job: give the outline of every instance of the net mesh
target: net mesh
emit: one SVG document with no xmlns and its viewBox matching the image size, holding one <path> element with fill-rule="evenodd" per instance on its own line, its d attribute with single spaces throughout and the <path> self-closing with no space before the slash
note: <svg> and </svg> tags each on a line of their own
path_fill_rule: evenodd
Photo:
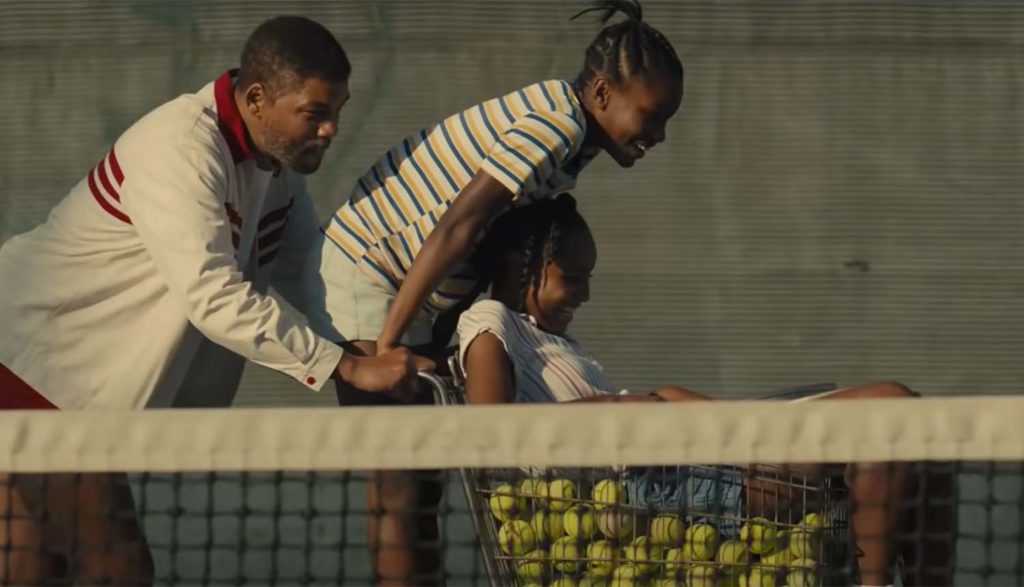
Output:
<svg viewBox="0 0 1024 587">
<path fill-rule="evenodd" d="M 415 553 L 413 573 L 445 576 L 449 585 L 838 585 L 867 579 L 867 560 L 888 560 L 880 571 L 908 584 L 1007 585 L 1023 582 L 1024 434 L 1019 425 L 1024 406 L 1017 398 L 855 400 L 795 403 L 774 401 L 696 403 L 532 406 L 170 411 L 114 414 L 0 413 L 0 469 L 8 471 L 4 523 L 14 529 L 18 521 L 84 527 L 83 541 L 6 543 L 3 556 L 53 551 L 68 559 L 63 572 L 130 572 L 143 536 L 153 557 L 157 584 L 372 584 L 403 553 Z M 126 471 L 142 533 L 132 535 L 132 519 L 114 489 L 106 502 L 96 487 L 126 487 L 95 472 Z M 412 519 L 431 522 L 436 533 L 416 533 L 406 542 L 392 542 L 388 523 Z M 410 483 L 417 488 L 416 499 L 403 494 Z M 414 584 L 411 574 L 398 583 Z"/>
</svg>

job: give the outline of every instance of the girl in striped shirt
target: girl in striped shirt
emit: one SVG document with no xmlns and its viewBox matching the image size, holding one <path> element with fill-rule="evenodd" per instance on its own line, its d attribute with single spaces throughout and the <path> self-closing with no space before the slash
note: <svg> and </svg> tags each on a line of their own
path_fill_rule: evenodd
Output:
<svg viewBox="0 0 1024 587">
<path fill-rule="evenodd" d="M 706 401 L 712 398 L 681 387 L 666 386 L 645 394 L 625 394 L 607 378 L 599 363 L 566 333 L 576 310 L 590 298 L 589 281 L 597 259 L 596 244 L 571 195 L 563 195 L 511 211 L 497 219 L 478 248 L 474 262 L 491 285 L 491 299 L 477 302 L 461 316 L 458 325 L 459 353 L 468 401 L 473 404 L 524 402 L 635 402 Z M 852 535 L 857 548 L 858 585 L 891 585 L 895 549 L 890 538 L 902 532 L 897 523 L 910 524 L 912 515 L 920 512 L 896 511 L 901 499 L 912 491 L 912 485 L 925 483 L 934 492 L 936 479 L 924 480 L 923 475 L 910 475 L 911 468 L 883 463 L 847 464 L 841 476 L 850 494 Z M 910 570 L 936 573 L 912 578 L 903 584 L 949 584 L 942 558 L 953 537 L 944 535 L 948 525 L 927 534 L 919 533 L 904 558 L 920 553 L 941 558 Z M 829 392 L 822 399 L 903 398 L 917 395 L 898 383 L 881 382 Z M 798 499 L 793 489 L 781 488 L 776 483 L 747 481 L 747 506 Z M 642 505 L 651 505 L 678 491 L 673 487 L 632 483 L 629 491 Z M 725 490 L 726 508 L 740 508 L 741 495 Z M 943 516 L 930 512 L 926 524 L 940 526 L 948 522 Z M 689 503 L 701 501 L 704 496 L 693 495 Z M 784 506 L 769 511 L 782 512 L 792 509 Z"/>
<path fill-rule="evenodd" d="M 322 335 L 342 343 L 346 352 L 374 356 L 401 345 L 422 346 L 436 338 L 443 346 L 451 335 L 435 334 L 435 318 L 466 298 L 478 280 L 465 262 L 487 225 L 507 208 L 551 196 L 572 187 L 581 171 L 603 150 L 622 167 L 630 167 L 665 138 L 666 124 L 679 108 L 683 93 L 683 66 L 667 38 L 643 20 L 638 0 L 599 0 L 591 10 L 603 11 L 603 23 L 619 12 L 626 19 L 603 28 L 586 50 L 583 67 L 575 80 L 545 80 L 471 107 L 409 136 L 385 153 L 356 183 L 349 198 L 324 225 L 322 241 L 306 265 L 311 326 Z M 368 501 L 383 513 L 372 518 L 369 531 L 380 585 L 408 585 L 412 575 L 434 574 L 438 551 L 425 546 L 416 556 L 401 544 L 436 542 L 437 527 L 412 529 L 403 508 L 436 500 L 422 484 L 411 483 L 400 473 L 376 473 L 368 487 Z M 343 406 L 402 402 L 338 383 L 338 397 Z M 416 402 L 430 402 L 429 393 L 411 399 Z"/>
</svg>

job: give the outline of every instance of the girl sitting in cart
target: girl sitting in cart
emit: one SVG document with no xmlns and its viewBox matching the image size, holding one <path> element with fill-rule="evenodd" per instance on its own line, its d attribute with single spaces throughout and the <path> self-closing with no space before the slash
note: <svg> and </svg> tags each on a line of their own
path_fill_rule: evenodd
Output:
<svg viewBox="0 0 1024 587">
<path fill-rule="evenodd" d="M 610 381 L 599 364 L 566 332 L 578 308 L 590 298 L 590 279 L 598 257 L 595 242 L 571 195 L 563 195 L 510 211 L 494 222 L 478 249 L 474 260 L 480 274 L 491 283 L 490 298 L 477 302 L 461 316 L 458 326 L 459 356 L 468 403 L 476 404 L 523 402 L 650 402 L 709 401 L 711 397 L 682 387 L 664 386 L 646 393 L 626 393 Z M 890 463 L 859 463 L 846 465 L 844 479 L 851 507 L 850 528 L 857 555 L 855 581 L 860 585 L 891 585 L 895 556 L 902 555 L 908 574 L 904 584 L 951 584 L 950 562 L 952 537 L 947 515 L 925 515 L 913 535 L 912 549 L 899 549 L 895 539 L 917 513 L 897 506 L 914 486 L 923 494 L 919 484 L 929 482 L 927 494 L 936 495 L 935 480 L 909 472 L 915 469 Z M 821 393 L 820 399 L 907 398 L 917 395 L 900 383 L 880 382 Z M 641 481 L 629 488 L 633 498 L 663 505 L 672 499 L 673 488 Z M 746 504 L 750 508 L 752 486 L 748 480 Z M 759 502 L 772 492 L 761 485 Z M 775 499 L 795 498 L 777 490 Z"/>
</svg>

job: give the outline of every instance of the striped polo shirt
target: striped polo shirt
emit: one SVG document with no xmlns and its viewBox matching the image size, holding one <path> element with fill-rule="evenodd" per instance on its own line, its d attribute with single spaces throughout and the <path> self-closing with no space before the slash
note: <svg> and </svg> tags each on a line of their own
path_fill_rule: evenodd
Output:
<svg viewBox="0 0 1024 587">
<path fill-rule="evenodd" d="M 438 220 L 473 177 L 481 170 L 503 184 L 514 196 L 510 205 L 552 196 L 572 188 L 578 173 L 590 159 L 578 156 L 586 131 L 586 119 L 572 84 L 563 80 L 543 81 L 471 107 L 410 136 L 388 151 L 357 181 L 348 201 L 332 215 L 323 228 L 326 237 L 375 281 L 396 292 L 419 251 Z M 425 309 L 433 314 L 448 309 L 472 289 L 476 278 L 466 264 L 448 277 L 427 301 Z"/>
<path fill-rule="evenodd" d="M 597 361 L 585 353 L 580 344 L 571 338 L 548 333 L 540 329 L 531 316 L 513 311 L 500 302 L 488 299 L 479 301 L 461 315 L 457 330 L 459 342 L 459 358 L 465 375 L 465 352 L 476 337 L 485 332 L 493 334 L 502 344 L 513 366 L 515 383 L 515 402 L 565 402 L 606 393 L 614 394 L 618 393 Z"/>
</svg>

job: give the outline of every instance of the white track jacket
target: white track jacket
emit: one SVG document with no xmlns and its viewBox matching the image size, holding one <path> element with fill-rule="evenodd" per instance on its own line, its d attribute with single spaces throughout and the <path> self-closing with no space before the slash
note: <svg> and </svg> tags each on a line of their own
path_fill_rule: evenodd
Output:
<svg viewBox="0 0 1024 587">
<path fill-rule="evenodd" d="M 197 93 L 184 95 L 159 107 L 128 128 L 96 166 L 55 207 L 44 224 L 3 244 L 0 254 L 0 362 L 60 409 L 134 409 L 175 406 L 225 406 L 232 401 L 245 358 L 284 373 L 317 391 L 332 374 L 343 353 L 337 345 L 318 336 L 265 292 L 271 286 L 296 307 L 302 308 L 298 270 L 317 233 L 316 216 L 302 177 L 286 169 L 276 174 L 257 168 L 240 113 L 233 99 L 233 72 L 227 72 Z"/>
</svg>

